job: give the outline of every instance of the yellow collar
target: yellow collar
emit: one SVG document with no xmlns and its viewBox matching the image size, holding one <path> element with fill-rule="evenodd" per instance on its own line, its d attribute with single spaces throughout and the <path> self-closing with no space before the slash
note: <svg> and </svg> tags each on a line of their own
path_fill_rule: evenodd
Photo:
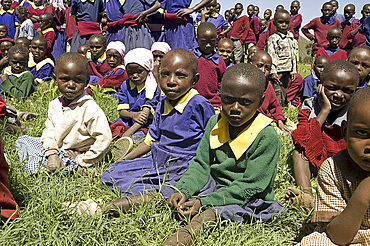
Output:
<svg viewBox="0 0 370 246">
<path fill-rule="evenodd" d="M 12 9 L 10 9 L 6 11 L 2 9 L 0 9 L 0 15 L 5 15 L 3 14 L 8 13 L 13 14 L 14 10 L 15 9 L 10 8 Z"/>
<path fill-rule="evenodd" d="M 81 0 L 82 3 L 85 3 L 87 0 Z M 94 0 L 88 0 L 89 1 L 93 3 L 94 3 Z"/>
<path fill-rule="evenodd" d="M 210 15 L 208 14 L 205 15 L 205 18 L 210 18 L 208 17 L 217 18 L 218 16 L 218 15 L 215 11 L 214 13 Z"/>
<path fill-rule="evenodd" d="M 43 29 L 42 34 L 46 34 L 47 32 L 54 31 L 54 29 L 52 28 L 48 28 L 44 30 Z"/>
<path fill-rule="evenodd" d="M 25 73 L 30 72 L 28 71 L 27 70 L 22 72 L 18 74 L 13 73 L 11 70 L 11 66 L 9 66 L 5 68 L 3 74 L 6 74 L 10 76 L 14 76 L 19 77 L 23 75 Z"/>
<path fill-rule="evenodd" d="M 44 6 L 43 5 L 39 6 L 36 6 L 33 2 L 29 2 L 34 9 L 37 10 L 35 9 L 43 10 L 44 8 Z"/>
<path fill-rule="evenodd" d="M 43 60 L 38 63 L 36 63 L 36 71 L 37 71 L 42 67 L 47 64 L 51 64 L 54 68 L 54 62 L 49 58 L 47 58 Z"/>
<path fill-rule="evenodd" d="M 145 82 L 139 85 L 136 85 L 130 81 L 129 80 L 130 90 L 132 90 L 136 87 L 138 91 L 138 93 L 141 93 L 145 88 Z"/>
<path fill-rule="evenodd" d="M 225 116 L 221 112 L 221 118 L 214 127 L 211 132 L 210 137 L 210 149 L 216 149 L 220 147 L 226 143 L 228 143 L 237 160 L 239 159 L 250 146 L 256 138 L 260 132 L 262 130 L 272 122 L 272 120 L 260 113 L 257 116 L 250 125 L 248 125 L 234 140 L 230 139 L 229 130 L 229 124 Z"/>
<path fill-rule="evenodd" d="M 194 96 L 200 94 L 194 89 L 190 89 L 176 104 L 175 106 L 172 106 L 167 98 L 164 101 L 164 113 L 163 111 L 162 115 L 167 115 L 174 109 L 175 109 L 180 113 L 182 114 L 185 108 L 188 103 Z"/>
</svg>

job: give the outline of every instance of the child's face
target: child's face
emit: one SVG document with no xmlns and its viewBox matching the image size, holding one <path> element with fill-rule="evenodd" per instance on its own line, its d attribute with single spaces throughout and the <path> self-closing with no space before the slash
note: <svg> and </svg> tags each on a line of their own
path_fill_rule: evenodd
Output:
<svg viewBox="0 0 370 246">
<path fill-rule="evenodd" d="M 235 9 L 230 9 L 229 15 L 229 19 L 230 21 L 234 20 L 235 16 L 236 16 Z"/>
<path fill-rule="evenodd" d="M 243 10 L 243 6 L 240 4 L 236 4 L 234 10 L 236 15 L 238 16 L 242 14 Z"/>
<path fill-rule="evenodd" d="M 324 67 L 331 61 L 328 59 L 316 59 L 314 65 L 314 70 L 316 74 L 318 77 L 319 79 L 321 75 L 321 74 L 324 69 Z"/>
<path fill-rule="evenodd" d="M 209 14 L 213 14 L 215 11 L 216 5 L 217 7 L 217 2 L 216 0 L 212 0 L 207 6 L 206 8 L 209 12 Z"/>
<path fill-rule="evenodd" d="M 324 91 L 331 104 L 331 110 L 337 111 L 341 109 L 348 104 L 352 95 L 355 91 L 357 86 L 354 82 L 351 74 L 341 70 L 332 70 L 333 72 L 331 76 L 326 77 L 326 80 L 323 80 L 322 83 L 324 87 Z"/>
<path fill-rule="evenodd" d="M 323 17 L 328 18 L 332 16 L 333 14 L 333 6 L 329 4 L 324 4 L 321 10 L 321 11 L 323 15 Z"/>
<path fill-rule="evenodd" d="M 254 6 L 248 6 L 247 8 L 247 12 L 248 16 L 252 16 L 254 13 Z"/>
<path fill-rule="evenodd" d="M 7 37 L 8 33 L 7 26 L 5 25 L 0 25 L 0 38 L 4 38 Z"/>
<path fill-rule="evenodd" d="M 14 73 L 18 74 L 23 72 L 27 70 L 26 69 L 28 61 L 28 57 L 24 56 L 25 55 L 18 53 L 14 53 L 16 54 L 11 54 L 9 57 L 9 64 L 11 67 L 11 71 Z"/>
<path fill-rule="evenodd" d="M 257 51 L 259 51 L 259 50 L 258 46 L 254 46 L 256 45 L 253 46 L 248 49 L 248 61 L 251 61 L 252 58 Z"/>
<path fill-rule="evenodd" d="M 267 21 L 265 19 L 261 19 L 260 22 L 260 30 L 265 30 L 267 26 Z"/>
<path fill-rule="evenodd" d="M 331 47 L 338 47 L 338 45 L 341 39 L 342 34 L 340 30 L 336 29 L 328 31 L 327 38 L 328 41 Z"/>
<path fill-rule="evenodd" d="M 40 15 L 39 18 L 40 27 L 43 31 L 44 30 L 51 27 L 51 20 L 45 15 Z"/>
<path fill-rule="evenodd" d="M 290 16 L 289 14 L 280 12 L 276 17 L 274 20 L 274 24 L 276 27 L 277 31 L 281 33 L 286 34 L 288 30 L 290 21 Z"/>
<path fill-rule="evenodd" d="M 299 2 L 295 1 L 294 0 L 291 4 L 290 9 L 291 14 L 295 15 L 296 14 L 297 14 L 300 8 L 300 6 Z"/>
<path fill-rule="evenodd" d="M 355 13 L 355 9 L 351 6 L 346 6 L 344 9 L 344 16 L 346 20 L 347 21 L 348 21 L 352 18 Z"/>
<path fill-rule="evenodd" d="M 41 6 L 42 5 L 42 1 L 44 0 L 35 0 L 33 1 L 36 6 Z"/>
<path fill-rule="evenodd" d="M 122 64 L 122 57 L 118 51 L 113 49 L 109 49 L 108 51 L 107 49 L 106 56 L 107 62 L 111 69 L 115 68 L 121 64 Z"/>
<path fill-rule="evenodd" d="M 166 54 L 164 53 L 163 52 L 158 50 L 154 50 L 152 53 L 153 55 L 154 60 L 155 64 L 156 62 L 160 64 L 158 65 L 161 65 L 161 60 L 162 62 L 163 56 Z"/>
<path fill-rule="evenodd" d="M 363 17 L 364 18 L 368 18 L 366 17 L 370 16 L 370 4 L 366 4 L 363 8 L 361 12 L 361 13 Z"/>
<path fill-rule="evenodd" d="M 348 61 L 355 65 L 355 66 L 358 70 L 360 77 L 360 81 L 364 81 L 369 77 L 370 71 L 370 53 L 368 50 L 362 49 L 358 49 L 350 55 Z"/>
<path fill-rule="evenodd" d="M 15 13 L 17 17 L 20 22 L 24 22 L 26 20 L 26 16 L 25 16 L 22 14 L 17 10 L 15 10 Z"/>
<path fill-rule="evenodd" d="M 199 74 L 192 72 L 192 66 L 191 62 L 187 57 L 187 56 L 180 53 L 174 53 L 170 56 L 168 56 L 162 61 L 160 77 L 160 86 L 162 90 L 166 96 L 169 100 L 174 101 L 179 99 L 188 92 L 191 87 L 195 85 L 199 78 Z"/>
<path fill-rule="evenodd" d="M 9 10 L 11 8 L 12 2 L 11 0 L 2 0 L 1 2 L 2 6 L 5 11 Z"/>
<path fill-rule="evenodd" d="M 31 43 L 30 47 L 30 51 L 32 54 L 34 58 L 35 62 L 38 62 L 44 59 L 45 59 L 47 51 L 47 47 L 44 42 L 43 42 L 40 40 L 32 40 Z"/>
<path fill-rule="evenodd" d="M 264 15 L 264 19 L 269 20 L 270 19 L 272 14 L 271 10 L 265 10 Z"/>
<path fill-rule="evenodd" d="M 90 50 L 92 58 L 97 59 L 101 57 L 104 54 L 106 47 L 101 39 L 95 37 L 90 39 Z"/>
<path fill-rule="evenodd" d="M 255 58 L 254 56 L 253 58 L 252 65 L 256 66 L 258 68 L 264 73 L 267 79 L 270 74 L 272 65 L 272 61 L 271 57 L 265 54 L 262 53 L 256 54 Z"/>
<path fill-rule="evenodd" d="M 330 1 L 330 2 L 333 6 L 333 14 L 335 14 L 338 8 L 338 4 L 337 1 Z"/>
<path fill-rule="evenodd" d="M 232 76 L 228 79 L 222 81 L 221 90 L 221 103 L 222 111 L 231 126 L 236 127 L 240 127 L 244 125 L 255 113 L 260 106 L 262 102 L 262 98 L 256 93 L 257 87 L 256 83 L 250 80 L 246 80 L 245 78 L 241 77 Z"/>
<path fill-rule="evenodd" d="M 4 41 L 0 43 L 0 50 L 3 58 L 4 57 L 8 55 L 8 51 L 13 45 L 14 44 L 8 41 Z"/>
<path fill-rule="evenodd" d="M 352 112 L 348 116 L 348 122 L 344 122 L 342 126 L 342 131 L 343 137 L 347 143 L 347 149 L 349 154 L 351 158 L 359 167 L 365 171 L 370 172 L 370 148 L 369 150 L 370 142 L 370 110 L 367 103 L 358 103 L 352 108 Z"/>
<path fill-rule="evenodd" d="M 225 11 L 224 16 L 225 16 L 225 20 L 228 20 L 230 15 L 230 11 L 226 10 L 228 11 Z"/>
<path fill-rule="evenodd" d="M 258 6 L 254 6 L 254 13 L 257 17 L 259 13 L 259 7 Z"/>
<path fill-rule="evenodd" d="M 30 48 L 30 43 L 28 39 L 18 38 L 16 42 L 15 40 L 15 45 L 18 45 L 23 46 L 27 48 Z"/>
<path fill-rule="evenodd" d="M 217 3 L 215 8 L 215 12 L 218 13 L 220 12 L 221 6 L 219 3 Z"/>
<path fill-rule="evenodd" d="M 56 69 L 55 73 L 56 79 L 55 77 L 55 82 L 59 90 L 64 97 L 66 104 L 69 104 L 75 99 L 83 94 L 85 86 L 86 86 L 89 80 L 88 73 L 82 66 L 73 62 L 65 61 L 60 64 Z"/>
<path fill-rule="evenodd" d="M 220 41 L 218 45 L 217 52 L 223 59 L 226 63 L 228 63 L 232 57 L 233 53 L 233 45 L 228 42 L 224 41 Z"/>
<path fill-rule="evenodd" d="M 126 70 L 129 80 L 136 85 L 140 85 L 144 83 L 147 77 L 148 73 L 148 71 L 144 68 L 138 64 L 134 63 L 130 63 L 126 66 Z"/>
<path fill-rule="evenodd" d="M 217 39 L 217 33 L 215 33 L 209 30 L 207 30 L 203 32 L 200 32 L 197 38 L 198 45 L 202 53 L 207 55 L 210 54 L 211 54 L 215 47 Z"/>
</svg>

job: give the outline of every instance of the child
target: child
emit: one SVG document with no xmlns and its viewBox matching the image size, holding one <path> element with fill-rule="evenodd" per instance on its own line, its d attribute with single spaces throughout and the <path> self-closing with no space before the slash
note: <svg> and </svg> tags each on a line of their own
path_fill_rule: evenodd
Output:
<svg viewBox="0 0 370 246">
<path fill-rule="evenodd" d="M 354 48 L 358 46 L 364 45 L 365 39 L 365 35 L 361 34 L 359 31 L 359 30 L 361 27 L 363 22 L 370 14 L 370 4 L 365 4 L 362 9 L 361 14 L 362 14 L 362 18 L 359 20 L 352 22 L 350 29 L 347 35 L 348 40 L 349 39 L 352 39 L 352 48 Z"/>
<path fill-rule="evenodd" d="M 329 29 L 333 27 L 341 27 L 340 21 L 333 16 L 333 3 L 327 2 L 323 4 L 321 11 L 323 15 L 312 20 L 301 29 L 302 33 L 310 40 L 314 40 L 312 47 L 312 54 L 316 54 L 316 53 L 319 48 L 327 46 L 328 42 L 326 38 Z M 314 35 L 309 32 L 310 28 L 314 31 Z"/>
<path fill-rule="evenodd" d="M 317 98 L 312 97 L 305 100 L 299 112 L 297 129 L 292 134 L 293 142 L 295 146 L 293 153 L 294 173 L 296 182 L 300 189 L 291 188 L 287 193 L 286 197 L 294 202 L 296 195 L 298 200 L 302 200 L 304 206 L 311 207 L 313 202 L 311 182 L 310 181 L 311 173 L 316 174 L 324 160 L 334 155 L 339 151 L 345 148 L 346 144 L 341 135 L 341 124 L 346 119 L 347 105 L 356 89 L 359 81 L 359 75 L 357 69 L 348 61 L 337 60 L 327 64 L 321 74 L 321 84 L 317 88 Z"/>
<path fill-rule="evenodd" d="M 259 19 L 259 15 L 260 9 L 259 11 L 259 6 L 255 5 L 254 8 L 254 13 Z"/>
<path fill-rule="evenodd" d="M 269 23 L 271 19 L 270 19 L 272 15 L 272 13 L 271 9 L 266 9 L 264 12 L 264 19 Z"/>
<path fill-rule="evenodd" d="M 64 17 L 65 21 L 65 26 L 64 30 L 66 38 L 66 52 L 69 52 L 71 49 L 71 44 L 74 33 L 77 27 L 76 22 L 76 18 L 70 15 L 71 11 L 71 0 L 65 0 L 63 1 L 65 8 L 65 13 Z M 78 49 L 79 45 L 77 48 Z"/>
<path fill-rule="evenodd" d="M 119 0 L 103 0 L 104 5 L 106 9 L 106 17 L 107 21 L 114 22 L 112 21 L 117 21 L 123 18 L 124 12 L 122 7 L 123 7 L 124 2 Z M 119 30 L 107 28 L 106 35 L 107 42 L 108 44 L 112 41 L 121 41 L 122 39 L 122 29 L 117 29 Z"/>
<path fill-rule="evenodd" d="M 0 39 L 7 38 L 8 34 L 8 30 L 6 25 L 1 23 L 0 24 Z"/>
<path fill-rule="evenodd" d="M 19 45 L 23 46 L 27 48 L 29 48 L 30 44 L 31 44 L 31 40 L 30 40 L 26 37 L 20 37 L 15 41 L 15 45 Z"/>
<path fill-rule="evenodd" d="M 47 49 L 47 39 L 42 36 L 35 36 L 31 42 L 30 49 L 33 59 L 33 64 L 29 64 L 29 69 L 30 71 L 33 75 L 35 82 L 36 85 L 42 84 L 51 80 L 54 70 L 54 63 L 50 58 L 46 57 Z"/>
<path fill-rule="evenodd" d="M 11 8 L 12 2 L 12 0 L 1 0 L 2 9 L 0 11 L 0 23 L 1 23 L 6 25 L 8 30 L 8 37 L 13 39 L 18 35 L 20 22 L 17 17 L 15 11 L 14 13 L 14 9 Z"/>
<path fill-rule="evenodd" d="M 248 52 L 247 61 L 249 63 L 251 63 L 251 60 L 255 53 L 259 51 L 260 50 L 258 46 L 254 45 L 251 45 L 248 49 L 248 50 L 247 54 Z"/>
<path fill-rule="evenodd" d="M 93 34 L 90 38 L 89 52 L 86 55 L 87 58 L 89 63 L 89 67 L 90 75 L 96 76 L 100 79 L 104 78 L 104 75 L 111 69 L 106 59 L 106 39 L 104 35 L 102 34 Z"/>
<path fill-rule="evenodd" d="M 3 38 L 1 39 L 0 40 L 0 58 L 1 56 L 0 63 L 0 71 L 4 70 L 2 69 L 8 66 L 8 51 L 14 44 L 14 40 L 13 40 L 9 38 Z"/>
<path fill-rule="evenodd" d="M 289 31 L 290 15 L 286 10 L 279 10 L 275 13 L 273 22 L 276 27 L 277 31 L 272 35 L 268 38 L 267 47 L 267 52 L 271 55 L 272 59 L 272 63 L 271 76 L 274 88 L 281 106 L 286 106 L 289 101 L 287 101 L 287 90 L 290 79 L 293 83 L 296 79 L 297 69 L 297 58 L 296 54 L 298 53 L 298 42 L 294 39 L 294 35 Z M 302 85 L 303 88 L 303 82 Z"/>
<path fill-rule="evenodd" d="M 196 150 L 204 132 L 208 120 L 214 113 L 212 105 L 203 97 L 198 95 L 197 91 L 191 88 L 197 81 L 199 77 L 197 73 L 197 59 L 188 51 L 181 49 L 176 49 L 168 52 L 163 59 L 161 68 L 160 85 L 162 91 L 166 94 L 166 98 L 159 103 L 153 118 L 153 122 L 150 126 L 147 136 L 144 142 L 123 158 L 126 160 L 117 162 L 110 167 L 102 176 L 102 180 L 112 189 L 116 188 L 120 190 L 122 195 L 137 194 L 151 188 L 159 189 L 162 179 L 166 174 L 166 183 L 173 184 L 178 181 L 181 176 L 186 170 L 191 159 L 195 156 Z M 146 156 L 141 158 L 137 158 L 150 151 L 152 152 Z M 130 78 L 129 67 L 127 69 Z"/>
<path fill-rule="evenodd" d="M 233 50 L 234 46 L 232 40 L 231 40 L 227 38 L 223 38 L 225 39 L 221 39 L 218 44 L 217 51 L 218 55 L 223 58 L 224 62 L 225 62 L 226 68 L 228 68 L 234 65 L 232 62 Z"/>
<path fill-rule="evenodd" d="M 301 246 L 312 245 L 345 245 L 370 245 L 370 227 L 369 223 L 370 213 L 370 199 L 369 195 L 370 175 L 370 169 L 368 159 L 369 150 L 368 149 L 370 123 L 368 103 L 370 102 L 370 88 L 368 87 L 355 92 L 348 106 L 348 119 L 342 123 L 342 131 L 343 137 L 347 144 L 347 148 L 341 151 L 334 156 L 326 160 L 321 166 L 318 176 L 318 186 L 316 196 L 315 207 L 312 217 L 312 222 L 317 224 L 315 232 L 303 238 L 301 242 Z"/>
<path fill-rule="evenodd" d="M 226 70 L 226 65 L 222 58 L 216 53 L 215 48 L 216 43 L 217 39 L 217 31 L 215 27 L 212 23 L 205 22 L 200 24 L 197 30 L 197 37 L 198 47 L 194 50 L 194 54 L 198 59 L 198 70 L 200 78 L 197 83 L 194 87 L 199 93 L 201 95 L 211 102 L 211 103 L 215 108 L 215 110 L 219 110 L 221 101 L 219 92 L 221 81 L 223 74 Z"/>
<path fill-rule="evenodd" d="M 231 37 L 230 38 L 234 43 L 234 48 L 233 52 L 234 58 L 234 63 L 237 64 L 244 60 L 243 59 L 244 55 L 243 48 L 243 44 L 249 32 L 250 26 L 249 19 L 246 15 L 242 15 L 243 10 L 243 6 L 240 2 L 235 5 L 235 11 L 236 19 L 233 23 L 233 27 L 230 33 Z"/>
<path fill-rule="evenodd" d="M 46 12 L 47 8 L 45 8 L 43 4 L 43 0 L 33 0 L 33 2 L 29 3 L 26 1 L 24 2 L 24 6 L 27 7 L 28 10 L 30 14 L 32 22 L 34 23 L 34 29 L 36 30 L 40 27 L 39 18 L 40 15 Z"/>
<path fill-rule="evenodd" d="M 362 88 L 367 86 L 370 78 L 370 47 L 368 46 L 358 46 L 352 50 L 349 55 L 348 60 L 350 62 L 358 69 L 359 75 L 359 81 L 358 88 Z"/>
<path fill-rule="evenodd" d="M 154 42 L 151 48 L 151 51 L 153 55 L 154 63 L 153 73 L 158 85 L 159 85 L 159 78 L 161 62 L 165 54 L 169 52 L 171 49 L 171 47 L 165 42 Z"/>
<path fill-rule="evenodd" d="M 330 0 L 332 1 L 328 1 L 333 5 L 333 8 L 332 15 L 339 20 L 340 23 L 342 23 L 345 19 L 344 15 L 342 14 L 337 13 L 337 11 L 339 8 L 339 4 L 337 0 Z"/>
<path fill-rule="evenodd" d="M 317 86 L 320 82 L 320 80 L 321 74 L 324 68 L 330 61 L 329 57 L 325 56 L 318 56 L 315 60 L 311 74 L 304 78 L 303 83 L 303 85 L 304 83 L 302 99 L 304 100 L 311 97 L 317 97 L 316 92 Z"/>
<path fill-rule="evenodd" d="M 69 170 L 74 170 L 80 167 L 89 167 L 98 162 L 103 157 L 111 142 L 111 134 L 106 117 L 101 109 L 95 102 L 92 97 L 87 94 L 84 89 L 89 80 L 88 65 L 86 58 L 77 53 L 70 52 L 59 56 L 56 61 L 55 72 L 55 82 L 62 95 L 49 103 L 48 118 L 45 123 L 45 128 L 42 134 L 41 139 L 28 136 L 21 136 L 16 142 L 16 147 L 20 160 L 25 160 L 25 170 L 31 173 L 36 173 L 46 169 L 50 171 L 65 167 Z"/>
<path fill-rule="evenodd" d="M 18 6 L 15 8 L 15 12 L 17 16 L 17 17 L 21 24 L 20 25 L 19 32 L 18 36 L 15 37 L 16 40 L 23 37 L 27 38 L 31 41 L 34 36 L 34 26 L 31 20 L 31 19 L 28 18 L 29 13 L 28 9 L 24 6 Z"/>
<path fill-rule="evenodd" d="M 270 19 L 270 20 L 268 24 L 268 30 L 269 36 L 273 35 L 276 31 L 276 27 L 274 23 L 274 18 Z M 280 4 L 276 6 L 275 10 L 275 14 L 276 14 L 278 10 L 284 10 L 284 6 Z"/>
<path fill-rule="evenodd" d="M 341 39 L 342 33 L 340 28 L 336 27 L 331 27 L 333 28 L 330 28 L 327 34 L 327 39 L 329 43 L 329 45 L 324 47 L 319 48 L 316 54 L 316 58 L 319 56 L 325 56 L 329 57 L 330 61 L 339 60 L 347 60 L 347 52 L 338 46 Z"/>
<path fill-rule="evenodd" d="M 260 50 L 264 50 L 266 45 L 269 34 L 268 36 L 268 29 L 267 24 L 268 24 L 267 20 L 263 19 L 261 19 L 260 22 L 260 27 L 256 45 Z"/>
<path fill-rule="evenodd" d="M 102 79 L 94 84 L 100 86 L 103 88 L 112 88 L 119 92 L 122 83 L 128 79 L 127 73 L 123 64 L 124 59 L 125 55 L 125 46 L 122 42 L 118 41 L 113 41 L 108 44 L 106 54 L 106 58 L 107 62 L 111 69 L 111 70 L 106 73 Z"/>
<path fill-rule="evenodd" d="M 52 53 L 56 37 L 56 35 L 54 29 L 52 28 L 52 24 L 53 16 L 49 13 L 44 13 L 39 16 L 40 29 L 39 27 L 37 30 L 38 35 L 43 36 L 46 38 L 47 42 L 47 51 L 46 56 L 54 60 L 54 58 L 51 53 Z"/>
<path fill-rule="evenodd" d="M 370 18 L 366 18 L 362 23 L 360 27 L 359 28 L 359 32 L 365 36 L 365 40 L 364 44 L 368 46 L 370 46 Z"/>
<path fill-rule="evenodd" d="M 254 5 L 252 5 L 250 4 L 247 8 L 247 12 L 249 20 L 250 28 L 246 38 L 244 41 L 245 47 L 244 45 L 245 54 L 245 58 L 248 54 L 248 48 L 251 46 L 256 44 L 257 40 L 256 36 L 258 36 L 259 32 L 259 18 L 255 15 L 254 10 Z M 247 62 L 249 61 L 244 61 Z"/>
<path fill-rule="evenodd" d="M 293 34 L 295 39 L 298 40 L 299 38 L 299 31 L 301 27 L 302 20 L 302 16 L 298 12 L 300 8 L 300 2 L 298 1 L 294 1 L 291 3 L 290 10 L 291 18 L 290 22 L 289 29 Z"/>
<path fill-rule="evenodd" d="M 347 4 L 344 9 L 344 13 L 345 19 L 346 20 L 341 23 L 342 36 L 341 39 L 339 43 L 339 46 L 341 49 L 348 50 L 352 49 L 352 39 L 348 39 L 347 37 L 353 23 L 358 21 L 359 20 L 354 18 L 356 17 L 353 17 L 355 13 L 355 5 L 351 4 Z"/>
<path fill-rule="evenodd" d="M 9 63 L 10 67 L 4 69 L 4 74 L 1 75 L 1 80 L 0 87 L 1 91 L 5 96 L 12 97 L 17 99 L 26 98 L 35 90 L 35 86 L 33 76 L 27 69 L 28 59 L 29 58 L 28 49 L 22 46 L 14 46 L 9 49 L 8 54 Z"/>
</svg>

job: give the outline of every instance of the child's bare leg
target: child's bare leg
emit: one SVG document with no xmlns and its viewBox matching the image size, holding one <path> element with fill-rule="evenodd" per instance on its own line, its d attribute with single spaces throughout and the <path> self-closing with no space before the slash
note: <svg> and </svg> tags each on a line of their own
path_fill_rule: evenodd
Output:
<svg viewBox="0 0 370 246">
<path fill-rule="evenodd" d="M 150 193 L 146 193 L 144 194 L 140 194 L 127 197 L 124 197 L 114 201 L 109 202 L 103 205 L 100 205 L 101 208 L 105 210 L 115 210 L 119 209 L 124 212 L 126 212 L 134 206 L 136 206 L 142 203 L 147 202 L 151 199 L 153 195 Z"/>
<path fill-rule="evenodd" d="M 216 219 L 216 215 L 213 209 L 208 209 L 203 212 L 193 217 L 193 218 L 190 223 L 190 225 L 188 225 L 182 228 L 163 243 L 162 245 L 166 246 L 169 245 L 191 245 L 192 243 L 192 234 L 195 238 L 196 237 L 204 226 L 206 222 L 213 221 Z"/>
<path fill-rule="evenodd" d="M 308 160 L 304 160 L 301 155 L 297 150 L 294 150 L 293 153 L 294 173 L 297 184 L 301 187 L 304 192 L 313 196 L 311 184 L 311 179 L 310 181 L 311 175 L 310 164 Z"/>
</svg>

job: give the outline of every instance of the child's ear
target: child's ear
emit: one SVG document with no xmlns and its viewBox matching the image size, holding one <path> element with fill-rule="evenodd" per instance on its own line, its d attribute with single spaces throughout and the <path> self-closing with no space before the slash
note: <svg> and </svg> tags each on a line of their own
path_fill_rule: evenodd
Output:
<svg viewBox="0 0 370 246">
<path fill-rule="evenodd" d="M 347 137 L 347 121 L 343 121 L 341 125 L 341 131 L 343 139 L 347 142 L 346 135 Z"/>
<path fill-rule="evenodd" d="M 193 84 L 193 86 L 198 82 L 200 77 L 199 73 L 196 73 L 193 78 L 192 86 Z"/>
</svg>

